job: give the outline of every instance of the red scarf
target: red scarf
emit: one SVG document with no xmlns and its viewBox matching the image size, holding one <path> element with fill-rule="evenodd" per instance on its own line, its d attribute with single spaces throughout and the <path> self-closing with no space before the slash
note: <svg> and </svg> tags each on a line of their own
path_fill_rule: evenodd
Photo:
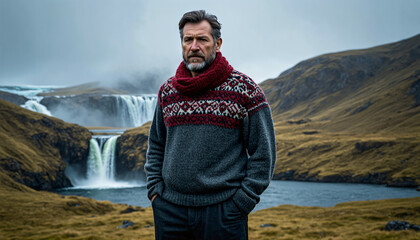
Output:
<svg viewBox="0 0 420 240">
<path fill-rule="evenodd" d="M 195 77 L 191 77 L 190 72 L 182 61 L 177 70 L 175 75 L 172 80 L 174 86 L 179 93 L 188 95 L 197 94 L 216 87 L 220 85 L 227 80 L 227 78 L 232 74 L 233 68 L 228 62 L 225 57 L 223 57 L 221 53 L 217 51 L 216 56 L 214 61 L 207 70 L 206 70 L 201 74 Z"/>
</svg>

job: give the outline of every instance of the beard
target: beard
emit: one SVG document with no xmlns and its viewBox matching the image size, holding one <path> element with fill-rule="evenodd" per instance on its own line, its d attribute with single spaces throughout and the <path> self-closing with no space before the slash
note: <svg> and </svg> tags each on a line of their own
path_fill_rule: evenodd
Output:
<svg viewBox="0 0 420 240">
<path fill-rule="evenodd" d="M 203 54 L 197 54 L 193 53 L 188 56 L 188 58 L 191 57 L 200 57 L 204 58 L 204 61 L 200 63 L 191 63 L 184 57 L 184 63 L 187 69 L 193 72 L 202 72 L 208 68 L 214 61 L 216 57 L 216 45 L 215 45 L 208 59 L 207 57 L 207 60 Z"/>
</svg>

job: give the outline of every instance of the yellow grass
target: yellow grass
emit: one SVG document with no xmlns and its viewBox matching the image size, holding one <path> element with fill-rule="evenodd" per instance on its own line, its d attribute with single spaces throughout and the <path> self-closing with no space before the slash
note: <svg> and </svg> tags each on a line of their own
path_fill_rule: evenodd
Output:
<svg viewBox="0 0 420 240">
<path fill-rule="evenodd" d="M 319 180 L 327 179 L 325 177 L 336 176 L 348 177 L 349 181 L 358 177 L 371 175 L 377 173 L 387 174 L 385 182 L 389 183 L 406 180 L 410 180 L 420 185 L 420 136 L 415 132 L 411 134 L 407 133 L 395 134 L 382 133 L 370 134 L 338 132 L 332 132 L 325 128 L 326 123 L 321 121 L 314 121 L 301 124 L 296 124 L 285 122 L 277 122 L 275 125 L 277 145 L 277 161 L 275 173 L 285 172 L 289 170 L 295 170 L 295 176 L 306 173 Z M 361 151 L 356 148 L 357 143 L 369 145 L 379 144 L 379 147 L 373 147 L 365 151 Z M 306 132 L 315 132 L 312 134 L 303 134 Z"/>
<path fill-rule="evenodd" d="M 0 180 L 3 184 L 0 188 L 0 239 L 154 239 L 153 212 L 151 208 L 131 207 L 138 211 L 130 213 L 122 213 L 131 206 L 120 204 L 113 204 L 107 201 L 98 201 L 87 198 L 71 196 L 63 196 L 48 192 L 38 192 L 16 183 L 0 171 Z M 359 202 L 354 202 L 339 204 L 334 207 L 302 207 L 287 205 L 257 211 L 249 215 L 249 231 L 250 239 L 383 239 L 416 239 L 420 238 L 420 233 L 413 230 L 394 232 L 389 232 L 382 230 L 388 221 L 401 220 L 420 225 L 420 198 L 410 198 L 408 199 L 399 199 Z M 136 224 L 125 229 L 119 228 L 125 219 Z M 273 227 L 261 227 L 262 224 L 269 224 Z"/>
<path fill-rule="evenodd" d="M 328 239 L 414 239 L 420 239 L 420 233 L 413 230 L 388 232 L 383 229 L 389 221 L 396 220 L 400 220 L 418 224 L 420 221 L 420 198 L 411 198 L 407 199 L 397 199 L 370 201 L 352 202 L 339 204 L 333 207 L 302 207 L 287 205 L 261 210 L 250 215 L 249 222 L 249 229 L 250 239 Z M 269 224 L 274 227 L 261 227 L 262 224 Z"/>
</svg>

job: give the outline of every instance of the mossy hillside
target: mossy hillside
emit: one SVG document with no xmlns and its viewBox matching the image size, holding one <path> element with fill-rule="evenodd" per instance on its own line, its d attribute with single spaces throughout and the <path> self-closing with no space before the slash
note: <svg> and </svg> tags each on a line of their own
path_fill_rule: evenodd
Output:
<svg viewBox="0 0 420 240">
<path fill-rule="evenodd" d="M 58 119 L 30 111 L 0 99 L 0 138 L 2 139 L 0 143 L 0 171 L 8 175 L 18 182 L 22 183 L 36 189 L 49 189 L 60 187 L 70 186 L 71 184 L 64 173 L 65 167 L 65 162 L 79 164 L 85 166 L 85 161 L 88 154 L 89 140 L 92 136 L 87 129 L 75 124 L 70 124 Z"/>
<path fill-rule="evenodd" d="M 116 155 L 119 160 L 117 168 L 120 169 L 126 169 L 132 172 L 143 172 L 146 159 L 146 153 L 148 145 L 148 138 L 151 122 L 148 122 L 139 127 L 126 130 L 117 140 L 117 151 Z"/>
<path fill-rule="evenodd" d="M 420 35 L 402 41 L 373 48 L 326 54 L 303 61 L 274 79 L 270 79 L 260 84 L 264 91 L 271 106 L 276 127 L 276 136 L 278 144 L 277 153 L 278 161 L 275 169 L 278 178 L 318 181 L 334 181 L 387 183 L 394 186 L 415 186 L 420 184 L 420 160 L 419 156 L 420 138 Z"/>
<path fill-rule="evenodd" d="M 417 107 L 419 103 L 420 89 L 418 85 L 420 78 L 420 34 L 412 38 L 395 43 L 380 46 L 368 49 L 356 50 L 327 54 L 309 59 L 299 63 L 294 67 L 282 73 L 279 77 L 267 80 L 259 85 L 263 88 L 272 109 L 275 120 L 284 120 L 296 118 L 310 118 L 314 120 L 331 120 L 329 124 L 330 130 L 341 131 L 362 132 L 393 131 L 400 132 L 401 123 L 405 122 L 404 130 L 411 132 L 413 127 L 418 131 L 420 123 L 412 118 L 418 119 L 419 111 Z"/>
</svg>

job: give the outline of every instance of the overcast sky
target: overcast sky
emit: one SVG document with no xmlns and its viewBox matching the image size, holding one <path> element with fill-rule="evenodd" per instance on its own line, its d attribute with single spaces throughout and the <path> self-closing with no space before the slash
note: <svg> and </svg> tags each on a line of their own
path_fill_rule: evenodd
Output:
<svg viewBox="0 0 420 240">
<path fill-rule="evenodd" d="M 222 24 L 222 32 L 223 44 L 221 50 L 223 54 L 234 68 L 247 74 L 257 82 L 278 76 L 281 72 L 308 58 L 327 53 L 353 49 L 365 48 L 409 38 L 420 33 L 420 0 L 346 0 L 279 0 L 253 1 L 243 0 L 237 1 L 223 0 L 191 1 L 181 0 L 173 1 L 155 0 L 151 1 L 131 0 L 0 0 L 0 85 L 30 84 L 35 85 L 60 85 L 67 86 L 96 81 L 115 81 L 145 74 L 156 74 L 161 82 L 173 75 L 181 60 L 181 49 L 177 23 L 184 13 L 191 10 L 204 9 L 216 15 Z"/>
</svg>

